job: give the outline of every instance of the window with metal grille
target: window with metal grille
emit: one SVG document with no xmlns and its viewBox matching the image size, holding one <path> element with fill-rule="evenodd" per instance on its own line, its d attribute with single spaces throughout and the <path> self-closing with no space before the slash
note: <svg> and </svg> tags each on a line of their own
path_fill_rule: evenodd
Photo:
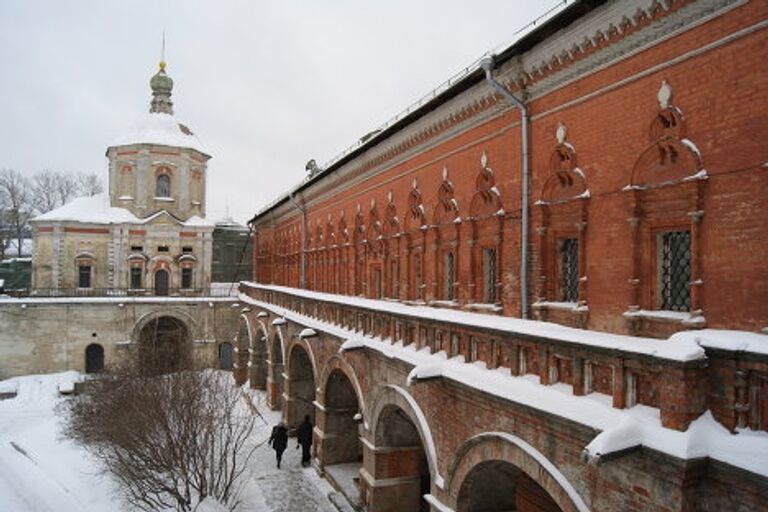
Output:
<svg viewBox="0 0 768 512">
<path fill-rule="evenodd" d="M 486 249 L 483 251 L 484 287 L 484 301 L 487 303 L 495 303 L 497 300 L 496 284 L 497 280 L 497 253 L 496 249 Z"/>
<path fill-rule="evenodd" d="M 398 294 L 398 264 L 397 260 L 392 260 L 390 264 L 391 270 L 390 269 L 391 277 L 391 298 L 397 298 Z"/>
<path fill-rule="evenodd" d="M 130 287 L 133 289 L 142 289 L 142 275 L 143 271 L 142 268 L 136 267 L 130 269 Z"/>
<path fill-rule="evenodd" d="M 564 238 L 559 240 L 558 246 L 559 254 L 560 286 L 560 300 L 566 302 L 578 302 L 578 268 L 579 246 L 577 238 Z"/>
<path fill-rule="evenodd" d="M 181 287 L 184 289 L 188 289 L 192 288 L 192 284 L 193 270 L 190 268 L 181 268 Z"/>
<path fill-rule="evenodd" d="M 82 265 L 78 267 L 78 286 L 81 288 L 91 288 L 91 265 Z"/>
<path fill-rule="evenodd" d="M 659 234 L 660 245 L 659 252 L 660 309 L 664 310 L 677 311 L 690 311 L 690 289 L 689 285 L 691 268 L 690 231 L 672 231 Z"/>
<path fill-rule="evenodd" d="M 444 295 L 446 300 L 454 300 L 454 285 L 455 279 L 454 254 L 451 252 L 447 252 L 445 256 L 445 277 L 444 288 L 445 286 Z"/>
<path fill-rule="evenodd" d="M 422 266 L 422 253 L 418 253 L 414 255 L 414 295 L 416 299 L 422 299 L 423 295 L 423 289 Z"/>
</svg>

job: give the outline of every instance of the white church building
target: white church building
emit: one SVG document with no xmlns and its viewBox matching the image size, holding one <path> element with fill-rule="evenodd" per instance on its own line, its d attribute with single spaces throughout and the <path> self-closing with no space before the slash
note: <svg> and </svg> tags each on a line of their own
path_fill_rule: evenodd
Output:
<svg viewBox="0 0 768 512">
<path fill-rule="evenodd" d="M 165 73 L 166 62 L 160 62 L 159 70 L 150 80 L 152 95 L 149 113 L 108 147 L 106 153 L 109 162 L 108 193 L 79 198 L 59 208 L 32 219 L 35 247 L 32 265 L 32 289 L 36 295 L 198 295 L 210 287 L 213 223 L 206 220 L 206 181 L 207 163 L 211 156 L 191 130 L 174 117 L 172 97 L 173 80 Z"/>
</svg>

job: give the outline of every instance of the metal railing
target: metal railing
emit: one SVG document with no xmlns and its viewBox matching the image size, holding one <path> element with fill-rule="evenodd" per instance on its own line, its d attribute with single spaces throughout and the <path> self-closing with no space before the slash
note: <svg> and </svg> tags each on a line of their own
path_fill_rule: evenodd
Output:
<svg viewBox="0 0 768 512">
<path fill-rule="evenodd" d="M 146 288 L 139 289 L 119 288 L 41 288 L 17 290 L 5 290 L 6 294 L 12 297 L 24 298 L 87 297 L 206 297 L 224 297 L 231 296 L 230 287 L 214 286 L 202 288 L 168 288 L 164 289 Z M 232 288 L 237 293 L 237 283 Z"/>
</svg>

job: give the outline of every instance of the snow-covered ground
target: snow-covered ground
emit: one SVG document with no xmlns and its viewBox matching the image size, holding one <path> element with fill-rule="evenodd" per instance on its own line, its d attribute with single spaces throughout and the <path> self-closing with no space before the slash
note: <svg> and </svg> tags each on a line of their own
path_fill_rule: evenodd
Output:
<svg viewBox="0 0 768 512">
<path fill-rule="evenodd" d="M 82 379 L 76 372 L 18 377 L 0 382 L 2 390 L 17 389 L 17 398 L 0 401 L 0 511 L 25 512 L 117 512 L 132 510 L 121 502 L 115 481 L 82 447 L 62 437 L 60 419 L 56 413 L 56 405 L 67 398 L 59 396 L 58 387 Z M 267 512 L 338 512 L 327 497 L 334 489 L 312 469 L 300 467 L 300 453 L 292 439 L 284 456 L 281 470 L 276 469 L 273 451 L 264 443 L 257 449 L 252 462 L 252 471 L 244 496 L 244 505 L 237 510 Z M 263 414 L 265 421 L 259 421 L 253 442 L 260 443 L 268 437 L 272 427 L 279 419 L 279 413 L 266 410 L 264 393 L 248 391 L 251 401 Z"/>
</svg>

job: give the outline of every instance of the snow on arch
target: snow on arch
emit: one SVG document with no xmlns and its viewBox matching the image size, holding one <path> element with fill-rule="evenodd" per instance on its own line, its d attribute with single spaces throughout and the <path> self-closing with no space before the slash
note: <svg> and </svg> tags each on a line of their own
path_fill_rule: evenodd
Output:
<svg viewBox="0 0 768 512">
<path fill-rule="evenodd" d="M 249 319 L 245 313 L 241 313 L 240 316 L 245 322 L 246 327 L 248 336 L 248 349 L 254 349 L 254 343 L 251 324 Z M 239 336 L 239 330 L 238 333 Z"/>
<path fill-rule="evenodd" d="M 290 363 L 291 356 L 296 347 L 300 347 L 306 351 L 309 358 L 312 369 L 315 388 L 315 393 L 317 386 L 317 380 L 319 376 L 316 359 L 310 343 L 309 344 L 305 338 L 298 338 L 294 341 L 289 341 L 287 347 L 283 347 L 284 352 L 287 351 L 286 356 L 283 361 L 287 370 L 287 374 L 290 374 Z M 283 338 L 281 335 L 281 343 L 283 342 Z"/>
<path fill-rule="evenodd" d="M 445 481 L 439 470 L 437 463 L 437 452 L 435 443 L 428 423 L 425 415 L 415 399 L 406 390 L 399 386 L 392 384 L 388 384 L 380 387 L 371 405 L 374 408 L 369 415 L 371 418 L 371 425 L 375 428 L 378 423 L 380 414 L 387 405 L 398 405 L 384 400 L 387 392 L 391 392 L 403 398 L 415 417 L 416 423 L 415 425 L 421 437 L 427 457 L 430 473 L 434 475 L 434 479 L 435 485 L 442 489 L 445 489 Z"/>
<path fill-rule="evenodd" d="M 590 510 L 576 489 L 552 462 L 534 447 L 522 439 L 510 433 L 505 432 L 491 431 L 472 436 L 463 443 L 457 452 L 449 470 L 449 479 L 448 484 L 449 488 L 455 485 L 454 478 L 457 470 L 467 454 L 475 447 L 486 441 L 499 440 L 520 449 L 523 453 L 536 461 L 555 481 L 566 494 L 578 512 L 589 512 Z M 464 477 L 471 471 L 471 467 Z M 458 489 L 455 494 L 458 496 Z"/>
</svg>

